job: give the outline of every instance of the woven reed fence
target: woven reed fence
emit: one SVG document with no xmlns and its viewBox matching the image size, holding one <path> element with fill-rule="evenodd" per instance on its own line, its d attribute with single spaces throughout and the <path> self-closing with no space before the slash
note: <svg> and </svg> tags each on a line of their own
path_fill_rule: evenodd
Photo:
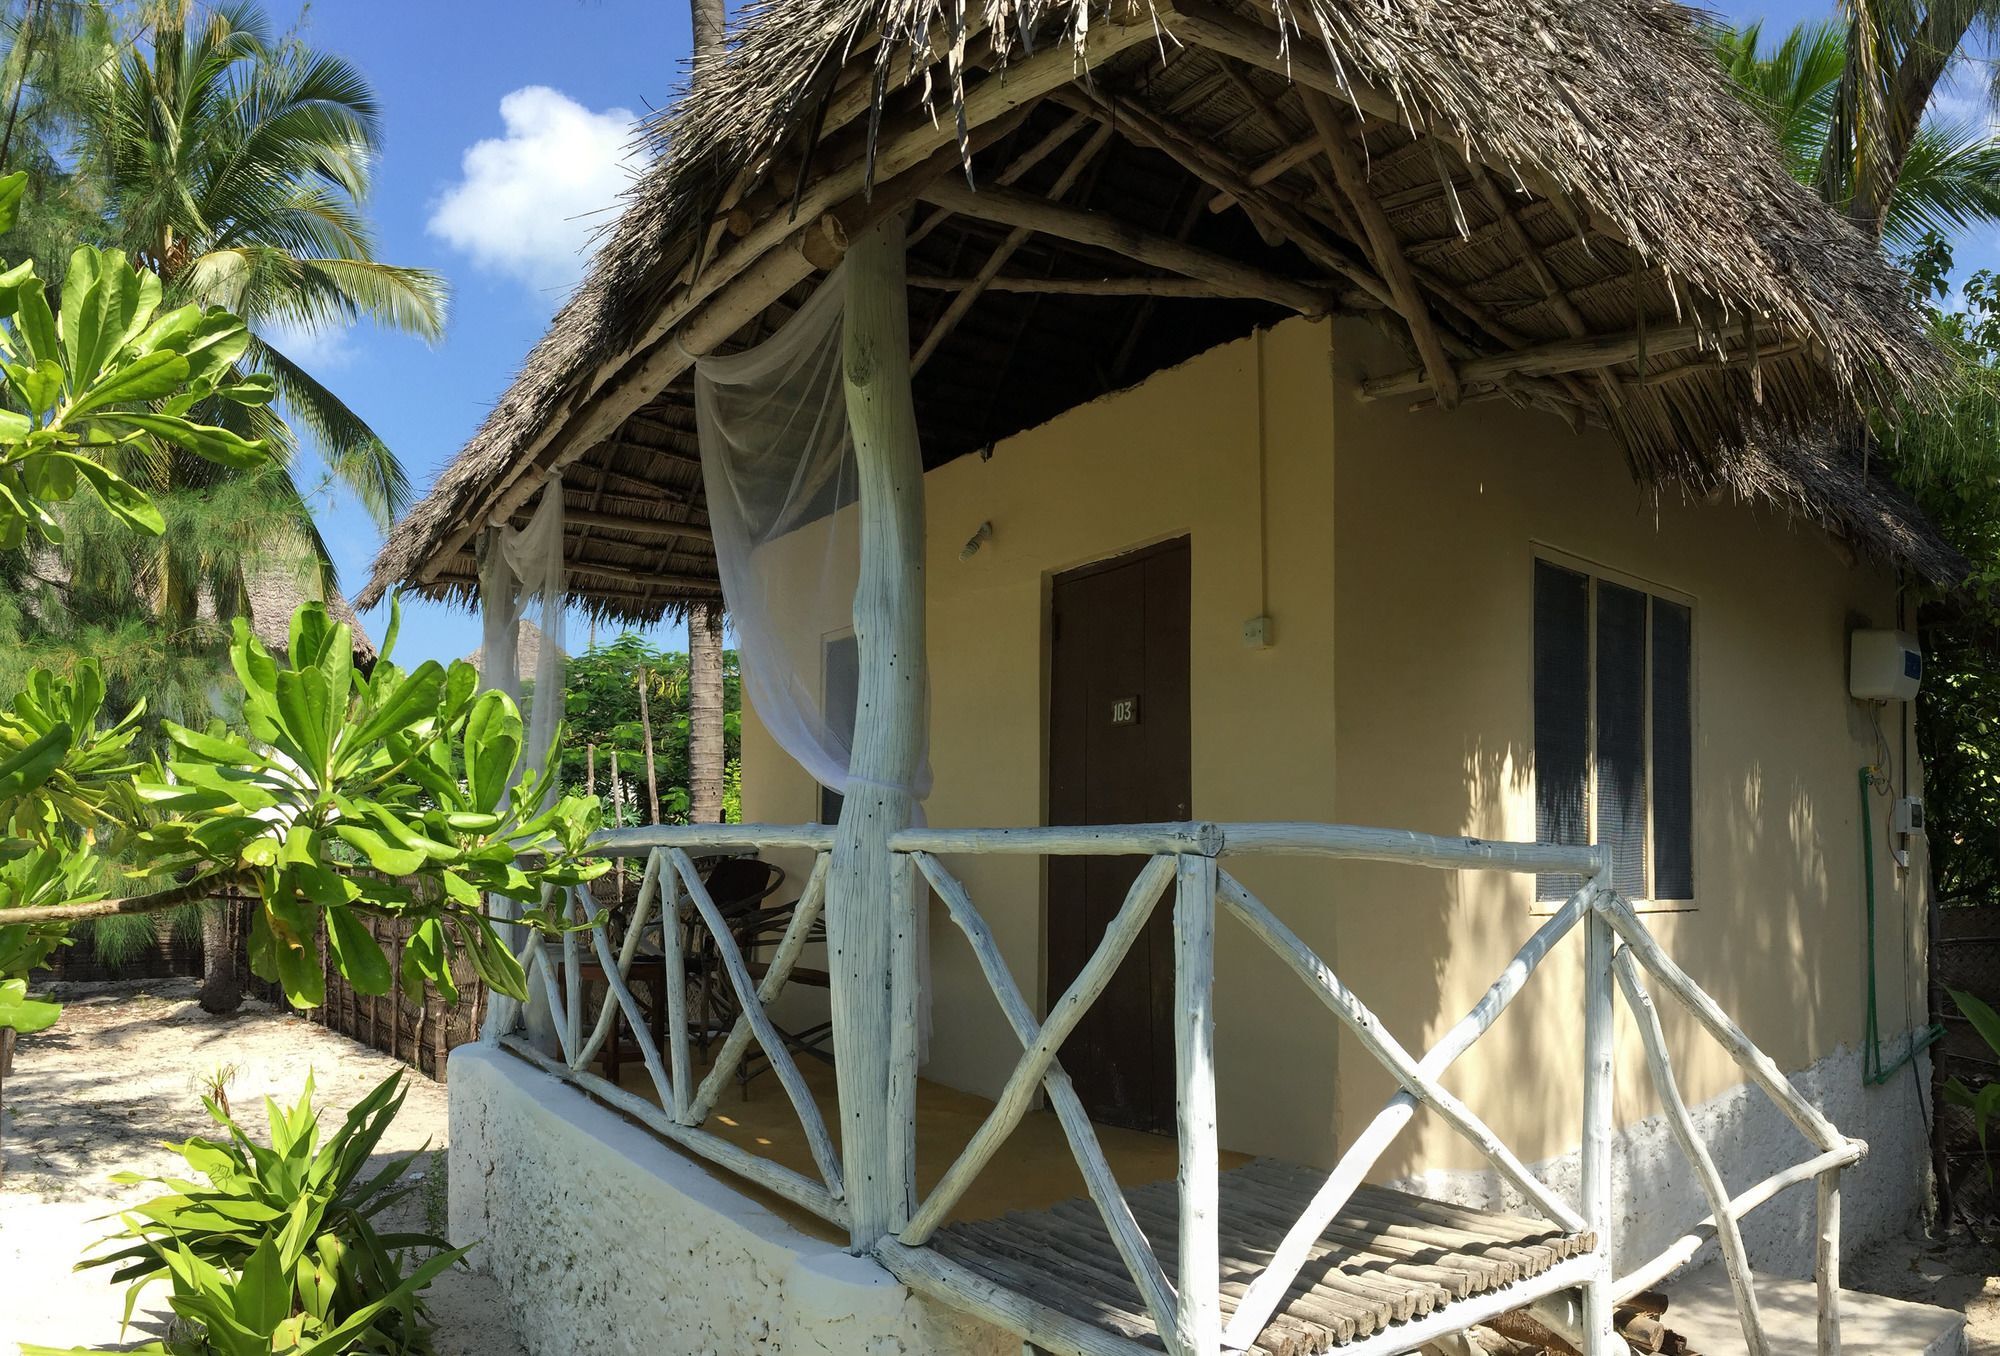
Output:
<svg viewBox="0 0 2000 1356">
<path fill-rule="evenodd" d="M 392 987 L 386 995 L 367 995 L 356 992 L 325 959 L 330 955 L 321 922 L 320 952 L 325 979 L 325 1001 L 319 1008 L 300 1010 L 297 1015 L 391 1056 L 434 1079 L 444 1081 L 450 1050 L 476 1040 L 487 1001 L 487 991 L 463 955 L 454 960 L 453 975 L 459 991 L 456 1004 L 448 1004 L 428 987 L 414 993 L 405 990 L 398 962 L 403 944 L 415 924 L 391 919 L 363 917 L 363 924 L 384 950 L 391 963 Z M 246 990 L 281 1008 L 290 1006 L 278 985 L 253 978 L 246 979 Z"/>
<path fill-rule="evenodd" d="M 1937 1006 L 1946 1034 L 1934 1049 L 1933 1072 L 1934 1130 L 1937 1158 L 1951 1200 L 1961 1214 L 1979 1221 L 2000 1220 L 2000 1129 L 1991 1136 L 1995 1152 L 1982 1151 L 1971 1111 L 1948 1103 L 1943 1092 L 1946 1081 L 1955 1076 L 1974 1089 L 2000 1079 L 2000 1060 L 1941 990 L 1948 988 L 1969 992 L 2000 1010 L 2000 905 L 1940 907 L 1932 963 Z"/>
<path fill-rule="evenodd" d="M 199 937 L 184 934 L 167 915 L 154 917 L 154 941 L 117 965 L 108 965 L 97 957 L 88 938 L 79 938 L 71 945 L 58 948 L 52 955 L 46 977 L 53 980 L 79 982 L 182 977 L 199 977 L 203 972 L 203 950 Z"/>
</svg>

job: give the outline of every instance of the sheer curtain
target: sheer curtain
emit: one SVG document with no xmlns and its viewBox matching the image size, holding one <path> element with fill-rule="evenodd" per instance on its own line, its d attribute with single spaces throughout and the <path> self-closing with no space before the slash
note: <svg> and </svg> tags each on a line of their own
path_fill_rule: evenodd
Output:
<svg viewBox="0 0 2000 1356">
<path fill-rule="evenodd" d="M 757 346 L 728 356 L 699 358 L 695 366 L 696 415 L 705 492 L 725 601 L 741 658 L 744 692 L 772 739 L 822 786 L 844 796 L 849 784 L 852 728 L 829 717 L 822 684 L 820 638 L 851 622 L 854 582 L 858 575 L 857 470 L 846 421 L 842 363 L 843 270 L 837 267 L 781 329 Z M 930 1017 L 927 907 L 918 917 L 921 1049 L 927 1049 Z M 921 806 L 932 782 L 926 755 L 910 791 Z M 810 633 L 811 645 L 796 644 L 802 631 Z"/>
<path fill-rule="evenodd" d="M 545 763 L 565 708 L 564 620 L 566 583 L 563 556 L 563 487 L 559 473 L 544 481 L 539 505 L 525 528 L 500 527 L 491 534 L 479 566 L 482 631 L 480 688 L 503 691 L 522 708 L 526 726 L 520 767 L 539 770 Z M 540 635 L 530 690 L 523 688 L 519 654 L 521 630 L 531 615 Z M 530 1035 L 545 1042 L 553 1040 L 553 1025 L 544 1000 L 531 996 L 526 1014 Z M 482 1034 L 494 1039 L 511 1024 L 510 1002 L 496 995 Z M 494 914 L 510 918 L 518 912 L 519 902 L 495 896 L 488 901 Z M 502 927 L 503 940 L 517 951 L 524 940 L 516 928 Z M 558 791 L 553 778 L 540 789 L 541 805 L 552 803 Z"/>
</svg>

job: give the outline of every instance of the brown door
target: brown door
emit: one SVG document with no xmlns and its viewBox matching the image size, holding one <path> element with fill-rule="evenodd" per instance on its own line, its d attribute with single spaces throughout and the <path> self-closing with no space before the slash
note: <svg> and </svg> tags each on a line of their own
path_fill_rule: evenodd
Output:
<svg viewBox="0 0 2000 1356">
<path fill-rule="evenodd" d="M 1051 824 L 1111 824 L 1184 820 L 1190 817 L 1189 544 L 1185 538 L 1060 575 L 1053 587 L 1049 816 Z M 1093 1119 L 1143 1130 L 1166 1130 L 1174 1124 L 1172 887 L 1143 934 L 1061 1051 L 1060 1059 Z M 1048 868 L 1048 991 L 1051 1002 L 1067 988 L 1096 949 L 1145 859 L 1136 857 L 1052 858 Z"/>
</svg>

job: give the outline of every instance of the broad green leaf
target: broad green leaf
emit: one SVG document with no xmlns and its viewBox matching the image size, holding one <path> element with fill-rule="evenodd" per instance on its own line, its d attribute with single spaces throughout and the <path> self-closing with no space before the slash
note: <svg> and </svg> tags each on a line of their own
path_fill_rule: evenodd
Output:
<svg viewBox="0 0 2000 1356">
<path fill-rule="evenodd" d="M 12 800 L 43 784 L 60 764 L 74 742 L 74 733 L 68 725 L 59 723 L 43 735 L 0 763 L 0 803 Z"/>
<path fill-rule="evenodd" d="M 60 1004 L 28 998 L 26 978 L 0 981 L 0 1028 L 10 1028 L 23 1035 L 35 1033 L 52 1026 L 61 1015 Z"/>
<path fill-rule="evenodd" d="M 14 230 L 22 200 L 27 188 L 28 175 L 26 171 L 15 171 L 0 179 L 0 235 Z"/>
<path fill-rule="evenodd" d="M 73 404 L 69 413 L 72 418 L 115 405 L 161 399 L 185 384 L 188 374 L 187 360 L 176 353 L 162 351 L 148 354 L 122 366 L 115 366 Z"/>
<path fill-rule="evenodd" d="M 520 717 L 505 694 L 491 689 L 475 700 L 467 720 L 464 739 L 466 777 L 474 811 L 495 811 L 513 777 L 519 758 L 521 735 Z"/>
<path fill-rule="evenodd" d="M 265 442 L 247 440 L 225 429 L 195 423 L 176 416 L 117 411 L 100 417 L 140 429 L 205 459 L 233 469 L 254 470 L 268 459 L 269 449 Z"/>
<path fill-rule="evenodd" d="M 386 994 L 391 986 L 391 974 L 389 964 L 379 945 L 349 908 L 337 907 L 327 910 L 329 942 L 342 973 L 359 993 L 370 995 Z"/>
<path fill-rule="evenodd" d="M 90 484 L 107 509 L 122 521 L 155 536 L 164 534 L 165 520 L 147 496 L 104 466 L 74 454 L 52 453 L 67 459 L 75 468 L 77 474 Z"/>
<path fill-rule="evenodd" d="M 425 859 L 422 851 L 393 845 L 378 832 L 360 825 L 342 823 L 334 826 L 335 835 L 364 853 L 374 868 L 393 876 L 407 875 L 419 869 Z"/>
</svg>

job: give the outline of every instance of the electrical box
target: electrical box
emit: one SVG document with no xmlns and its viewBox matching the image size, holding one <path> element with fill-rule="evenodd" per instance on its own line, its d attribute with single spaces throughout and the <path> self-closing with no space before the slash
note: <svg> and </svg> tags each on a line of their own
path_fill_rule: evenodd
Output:
<svg viewBox="0 0 2000 1356">
<path fill-rule="evenodd" d="M 1918 694 L 1922 673 L 1922 658 L 1916 639 L 1911 633 L 1892 630 L 1855 630 L 1850 641 L 1850 693 L 1855 699 L 1866 701 L 1911 701 Z"/>
<path fill-rule="evenodd" d="M 1907 837 L 1925 834 L 1924 804 L 1921 798 L 1907 795 L 1896 800 L 1892 809 L 1891 832 Z"/>
</svg>

